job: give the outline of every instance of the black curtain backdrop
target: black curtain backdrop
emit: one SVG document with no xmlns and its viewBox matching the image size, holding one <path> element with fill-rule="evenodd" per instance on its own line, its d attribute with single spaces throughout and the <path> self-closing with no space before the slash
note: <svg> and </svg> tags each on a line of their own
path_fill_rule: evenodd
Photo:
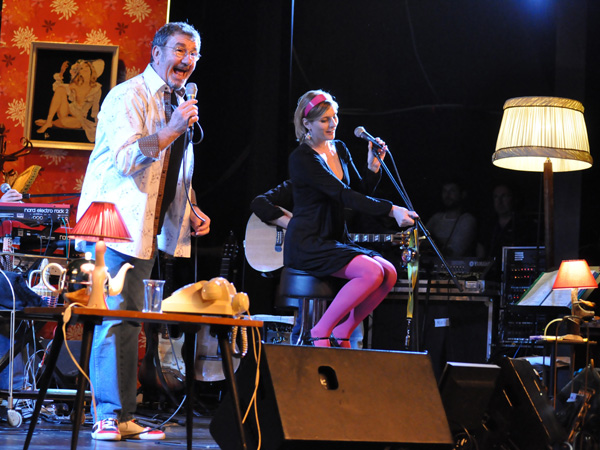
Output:
<svg viewBox="0 0 600 450">
<path fill-rule="evenodd" d="M 197 161 L 194 182 L 201 206 L 212 218 L 212 234 L 198 240 L 199 280 L 219 275 L 223 244 L 233 234 L 239 245 L 235 285 L 250 294 L 253 312 L 271 312 L 275 280 L 260 276 L 243 263 L 243 240 L 251 199 L 287 178 L 287 157 L 295 145 L 291 120 L 298 97 L 310 89 L 320 88 L 330 91 L 340 103 L 338 137 L 347 143 L 359 165 L 365 160 L 366 144 L 352 136 L 355 127 L 360 125 L 388 142 L 403 182 L 417 211 L 425 220 L 440 208 L 441 183 L 447 179 L 460 179 L 468 189 L 468 209 L 481 220 L 492 213 L 491 191 L 497 182 L 512 184 L 522 210 L 536 218 L 540 208 L 542 175 L 496 168 L 491 161 L 506 99 L 522 96 L 559 96 L 577 99 L 584 104 L 592 156 L 596 154 L 600 99 L 595 85 L 599 77 L 597 59 L 600 37 L 596 24 L 600 14 L 600 4 L 589 0 L 507 0 L 500 2 L 473 0 L 381 0 L 370 2 L 355 0 L 249 1 L 235 0 L 224 2 L 172 0 L 170 19 L 188 21 L 196 26 L 202 35 L 202 56 L 192 80 L 199 85 L 200 119 L 207 137 L 196 148 Z M 576 174 L 556 174 L 558 240 L 565 245 L 557 250 L 559 258 L 586 256 L 591 264 L 598 263 L 595 197 L 598 161 L 593 168 Z M 376 195 L 402 204 L 386 176 Z M 181 271 L 182 279 L 189 278 L 188 269 Z"/>
</svg>

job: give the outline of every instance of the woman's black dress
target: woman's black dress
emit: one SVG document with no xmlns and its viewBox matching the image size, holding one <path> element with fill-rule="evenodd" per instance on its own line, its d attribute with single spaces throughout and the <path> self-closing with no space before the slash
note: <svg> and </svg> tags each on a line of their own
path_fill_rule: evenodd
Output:
<svg viewBox="0 0 600 450">
<path fill-rule="evenodd" d="M 351 209 L 358 213 L 376 216 L 388 216 L 393 203 L 366 195 L 373 192 L 382 176 L 367 169 L 363 177 L 360 176 L 344 143 L 340 141 L 334 141 L 344 175 L 342 180 L 338 179 L 321 156 L 304 142 L 291 153 L 289 160 L 289 170 L 292 182 L 294 207 L 293 214 L 285 236 L 284 255 L 284 264 L 289 267 L 306 271 L 315 276 L 329 275 L 339 270 L 351 261 L 357 255 L 364 254 L 372 256 L 379 254 L 375 251 L 363 248 L 349 241 L 344 216 L 344 209 Z"/>
</svg>

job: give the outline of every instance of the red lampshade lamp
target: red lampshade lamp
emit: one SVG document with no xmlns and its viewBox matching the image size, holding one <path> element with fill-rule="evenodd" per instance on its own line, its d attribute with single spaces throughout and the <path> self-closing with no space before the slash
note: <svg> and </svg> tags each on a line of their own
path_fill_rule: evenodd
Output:
<svg viewBox="0 0 600 450">
<path fill-rule="evenodd" d="M 71 231 L 71 235 L 90 242 L 96 242 L 95 251 L 95 266 L 92 276 L 92 289 L 89 301 L 87 306 L 91 308 L 107 309 L 105 298 L 105 288 L 106 282 L 110 277 L 105 266 L 104 255 L 106 251 L 106 242 L 112 243 L 133 241 L 123 219 L 113 202 L 92 202 L 86 211 Z M 120 270 L 119 276 L 123 274 L 132 266 L 128 265 L 122 273 Z"/>
<path fill-rule="evenodd" d="M 552 289 L 571 289 L 571 316 L 568 322 L 568 333 L 567 338 L 577 340 L 582 340 L 580 332 L 580 324 L 582 320 L 594 318 L 594 310 L 588 310 L 583 306 L 594 307 L 594 303 L 578 299 L 578 293 L 580 289 L 593 289 L 599 287 L 586 261 L 584 260 L 565 260 L 561 262 L 556 279 Z"/>
</svg>

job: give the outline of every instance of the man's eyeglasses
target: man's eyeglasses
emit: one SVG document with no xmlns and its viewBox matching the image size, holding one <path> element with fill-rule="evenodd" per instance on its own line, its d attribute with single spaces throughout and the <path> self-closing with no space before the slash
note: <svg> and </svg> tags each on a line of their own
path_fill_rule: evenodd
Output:
<svg viewBox="0 0 600 450">
<path fill-rule="evenodd" d="M 163 47 L 170 48 L 173 52 L 178 58 L 183 59 L 187 56 L 189 55 L 191 59 L 195 61 L 199 60 L 201 56 L 198 51 L 194 51 L 188 52 L 185 48 L 181 47 L 173 47 L 165 45 L 163 45 Z"/>
</svg>

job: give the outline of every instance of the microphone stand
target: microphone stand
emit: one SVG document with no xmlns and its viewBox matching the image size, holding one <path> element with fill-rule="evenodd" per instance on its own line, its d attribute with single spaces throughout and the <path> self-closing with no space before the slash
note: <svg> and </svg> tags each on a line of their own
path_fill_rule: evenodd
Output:
<svg viewBox="0 0 600 450">
<path fill-rule="evenodd" d="M 82 194 L 80 193 L 56 193 L 52 194 L 22 194 L 23 198 L 26 199 L 40 197 L 78 197 Z"/>
<path fill-rule="evenodd" d="M 427 239 L 444 266 L 444 267 L 452 279 L 455 286 L 461 293 L 463 289 L 458 282 L 456 277 L 450 268 L 445 259 L 433 240 L 429 231 L 423 224 L 421 220 L 417 220 L 416 225 L 426 239 Z M 399 180 L 400 184 L 395 180 L 384 161 L 379 156 L 378 152 L 374 152 L 377 159 L 380 162 L 381 166 L 387 174 L 405 204 L 409 209 L 414 211 L 414 208 L 403 185 L 401 180 Z"/>
<path fill-rule="evenodd" d="M 445 259 L 433 240 L 430 233 L 421 220 L 417 219 L 415 222 L 418 229 L 428 241 L 450 276 L 456 288 L 462 293 L 463 289 L 458 282 L 457 278 L 448 265 Z M 394 178 L 391 172 L 377 151 L 373 150 L 375 156 L 393 184 L 396 190 L 408 208 L 414 211 L 414 207 L 398 174 L 398 181 Z M 411 350 L 410 346 L 414 346 L 414 341 L 417 344 L 414 350 L 419 351 L 419 340 L 418 333 L 414 333 L 417 339 L 411 339 L 411 323 L 413 319 L 407 312 L 407 330 L 405 342 L 405 346 L 407 350 Z M 413 291 L 413 297 L 414 301 L 413 310 L 418 310 L 414 307 L 417 303 L 418 295 L 418 272 L 416 273 L 417 285 L 412 287 L 412 280 L 409 280 L 410 287 Z M 415 257 L 419 258 L 418 253 Z"/>
</svg>

